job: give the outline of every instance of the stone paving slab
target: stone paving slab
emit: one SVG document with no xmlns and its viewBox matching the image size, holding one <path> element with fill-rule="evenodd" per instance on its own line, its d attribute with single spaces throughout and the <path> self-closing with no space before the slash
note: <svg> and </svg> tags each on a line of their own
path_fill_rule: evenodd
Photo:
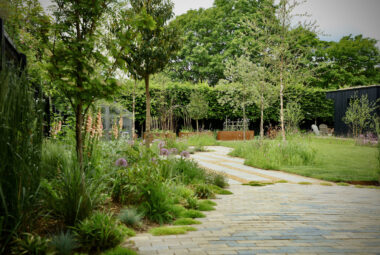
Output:
<svg viewBox="0 0 380 255">
<path fill-rule="evenodd" d="M 380 190 L 372 189 L 358 189 L 354 187 L 308 185 L 288 184 L 278 184 L 262 187 L 255 187 L 239 185 L 231 185 L 230 190 L 235 194 L 227 196 L 219 196 L 214 200 L 217 204 L 215 211 L 206 212 L 207 218 L 198 219 L 203 223 L 195 226 L 198 230 L 185 235 L 167 236 L 152 236 L 148 234 L 144 234 L 131 238 L 140 254 L 275 254 L 380 254 Z"/>
<path fill-rule="evenodd" d="M 130 239 L 140 254 L 170 254 L 174 255 L 185 254 L 209 255 L 216 254 L 380 254 L 380 189 L 358 189 L 352 186 L 330 186 L 316 185 L 321 181 L 304 177 L 314 185 L 303 185 L 288 183 L 278 183 L 274 185 L 259 187 L 244 186 L 239 183 L 251 180 L 270 180 L 283 179 L 292 182 L 306 181 L 299 176 L 276 171 L 270 171 L 252 168 L 244 165 L 242 160 L 225 156 L 232 149 L 224 147 L 208 147 L 216 151 L 192 155 L 193 159 L 198 161 L 201 166 L 217 171 L 222 170 L 227 172 L 230 177 L 230 190 L 235 194 L 226 196 L 219 196 L 214 200 L 217 204 L 215 211 L 205 212 L 208 217 L 200 219 L 202 225 L 194 225 L 197 231 L 190 232 L 185 235 L 163 236 L 153 236 L 148 233 L 141 234 Z"/>
</svg>

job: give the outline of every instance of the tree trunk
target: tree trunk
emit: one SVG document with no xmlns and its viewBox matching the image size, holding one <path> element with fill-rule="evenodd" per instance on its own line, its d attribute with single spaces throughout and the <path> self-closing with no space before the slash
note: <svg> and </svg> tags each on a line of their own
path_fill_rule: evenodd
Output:
<svg viewBox="0 0 380 255">
<path fill-rule="evenodd" d="M 134 140 L 135 132 L 135 100 L 136 96 L 135 92 L 137 83 L 136 78 L 135 81 L 133 89 L 133 96 L 132 100 L 133 98 L 132 107 L 132 140 Z"/>
<path fill-rule="evenodd" d="M 243 105 L 243 140 L 246 141 L 246 119 L 245 106 L 245 102 Z"/>
<path fill-rule="evenodd" d="M 151 118 L 150 107 L 151 109 L 150 101 L 149 82 L 149 75 L 146 75 L 145 78 L 146 99 L 146 122 L 145 135 L 145 139 L 146 147 L 149 148 L 152 139 L 151 138 L 150 130 L 151 122 Z"/>
<path fill-rule="evenodd" d="M 286 141 L 285 129 L 284 124 L 284 103 L 283 105 L 284 89 L 283 72 L 283 56 L 281 56 L 281 62 L 280 79 L 280 116 L 281 126 L 282 140 L 285 141 Z"/>
<path fill-rule="evenodd" d="M 76 149 L 79 165 L 81 170 L 83 170 L 83 135 L 82 131 L 83 121 L 84 117 L 82 113 L 83 109 L 83 107 L 82 103 L 79 103 L 76 107 L 75 111 L 76 117 L 76 123 L 75 127 L 76 137 Z"/>
<path fill-rule="evenodd" d="M 264 137 L 264 116 L 263 111 L 264 113 L 264 106 L 263 97 L 261 94 L 261 112 L 260 127 L 260 136 L 262 140 Z"/>
<path fill-rule="evenodd" d="M 197 132 L 199 132 L 199 130 L 198 119 L 196 119 L 196 124 Z"/>
</svg>

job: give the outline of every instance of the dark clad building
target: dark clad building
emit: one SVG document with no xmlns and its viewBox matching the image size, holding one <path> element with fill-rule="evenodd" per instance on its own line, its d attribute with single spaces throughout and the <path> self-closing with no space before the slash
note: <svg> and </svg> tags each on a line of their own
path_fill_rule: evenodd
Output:
<svg viewBox="0 0 380 255">
<path fill-rule="evenodd" d="M 342 119 L 344 116 L 349 105 L 350 99 L 356 95 L 360 98 L 363 95 L 367 95 L 370 102 L 377 102 L 378 107 L 376 111 L 377 115 L 380 116 L 379 100 L 377 101 L 380 97 L 380 85 L 371 85 L 373 86 L 368 86 L 354 87 L 345 89 L 341 89 L 334 91 L 327 92 L 327 99 L 334 99 L 334 110 L 335 108 L 334 117 L 334 131 L 335 135 L 347 135 L 350 131 L 348 126 L 344 123 Z"/>
</svg>

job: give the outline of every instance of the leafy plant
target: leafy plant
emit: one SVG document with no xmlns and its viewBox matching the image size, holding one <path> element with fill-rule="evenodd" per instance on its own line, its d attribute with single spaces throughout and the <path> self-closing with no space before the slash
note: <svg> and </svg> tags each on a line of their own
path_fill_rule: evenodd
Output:
<svg viewBox="0 0 380 255">
<path fill-rule="evenodd" d="M 139 225 L 143 216 L 142 214 L 138 212 L 136 208 L 125 208 L 121 210 L 118 216 L 119 220 L 123 223 L 127 225 L 127 226 L 134 227 Z"/>
<path fill-rule="evenodd" d="M 85 251 L 97 252 L 111 248 L 115 247 L 122 242 L 124 237 L 126 234 L 126 228 L 117 224 L 117 222 L 113 219 L 112 215 L 100 212 L 95 212 L 92 216 L 80 222 L 74 229 L 74 234 L 79 243 L 81 248 Z"/>
<path fill-rule="evenodd" d="M 42 236 L 35 235 L 28 233 L 24 233 L 21 238 L 17 238 L 14 242 L 14 246 L 12 248 L 12 254 L 18 255 L 23 254 L 39 255 L 48 254 L 49 240 L 41 237 Z"/>
<path fill-rule="evenodd" d="M 184 207 L 191 209 L 198 209 L 199 205 L 198 203 L 198 199 L 194 196 L 190 196 L 186 198 L 186 206 Z"/>
<path fill-rule="evenodd" d="M 45 208 L 56 218 L 64 221 L 68 226 L 74 226 L 76 222 L 84 219 L 89 216 L 92 212 L 101 202 L 103 198 L 102 191 L 103 187 L 101 179 L 95 179 L 90 177 L 79 169 L 79 165 L 75 160 L 66 168 L 61 170 L 58 177 L 49 181 L 44 179 L 42 183 L 42 197 Z"/>
<path fill-rule="evenodd" d="M 168 188 L 163 184 L 159 183 L 153 183 L 147 185 L 143 190 L 144 202 L 140 206 L 141 209 L 147 217 L 149 219 L 160 224 L 166 223 L 172 221 L 173 215 L 171 211 L 173 203 L 172 199 L 166 195 L 170 192 L 168 192 Z"/>
<path fill-rule="evenodd" d="M 50 243 L 50 247 L 55 251 L 57 255 L 68 255 L 72 254 L 74 250 L 78 247 L 78 245 L 73 234 L 70 232 L 61 232 L 59 235 L 53 236 Z"/>
<path fill-rule="evenodd" d="M 234 194 L 230 191 L 225 189 L 220 188 L 220 187 L 215 185 L 211 185 L 211 187 L 213 191 L 215 194 L 224 195 L 229 195 Z"/>
<path fill-rule="evenodd" d="M 0 253 L 8 252 L 8 244 L 15 235 L 26 230 L 32 226 L 39 214 L 36 201 L 38 196 L 41 174 L 40 167 L 42 139 L 42 124 L 43 116 L 41 94 L 35 91 L 36 87 L 31 84 L 27 77 L 21 70 L 17 69 L 7 68 L 4 66 L 0 73 L 0 174 L 0 244 Z"/>
</svg>

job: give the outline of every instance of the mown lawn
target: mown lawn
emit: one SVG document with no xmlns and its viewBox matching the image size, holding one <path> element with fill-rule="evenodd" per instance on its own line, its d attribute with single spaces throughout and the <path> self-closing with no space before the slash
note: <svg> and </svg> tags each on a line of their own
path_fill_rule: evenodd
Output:
<svg viewBox="0 0 380 255">
<path fill-rule="evenodd" d="M 355 141 L 351 139 L 321 138 L 312 137 L 305 138 L 305 143 L 313 149 L 315 154 L 315 158 L 312 163 L 295 165 L 279 164 L 276 170 L 280 170 L 305 176 L 331 181 L 379 181 L 379 169 L 377 157 L 378 153 L 377 147 L 363 146 L 355 145 Z M 241 153 L 241 157 L 246 158 L 246 164 L 260 168 L 260 165 L 254 165 L 252 158 L 256 154 L 245 151 L 245 153 Z M 244 142 L 223 142 L 221 145 L 237 148 L 243 146 Z"/>
</svg>

